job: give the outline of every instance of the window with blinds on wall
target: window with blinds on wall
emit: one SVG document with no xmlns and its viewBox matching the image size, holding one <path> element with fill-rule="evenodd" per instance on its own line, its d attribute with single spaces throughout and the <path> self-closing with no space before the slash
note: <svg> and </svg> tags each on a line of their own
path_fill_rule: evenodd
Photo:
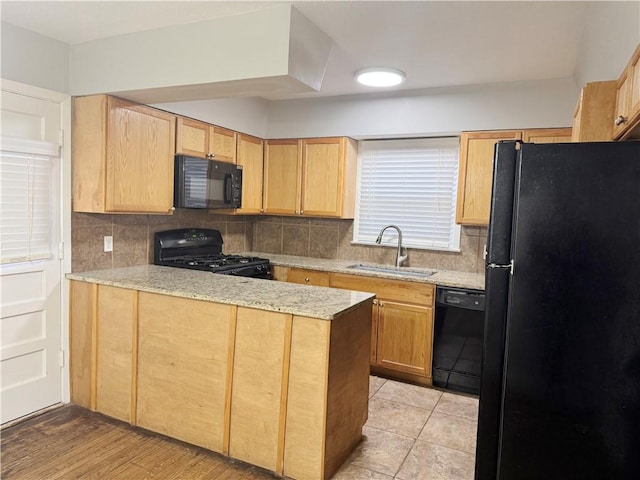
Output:
<svg viewBox="0 0 640 480">
<path fill-rule="evenodd" d="M 353 243 L 374 244 L 380 230 L 385 225 L 394 224 L 402 228 L 403 246 L 415 248 L 459 251 L 460 227 L 455 222 L 455 211 L 459 154 L 459 139 L 455 137 L 398 140 L 376 140 L 359 142 L 357 211 L 354 226 Z M 390 234 L 383 242 L 387 243 L 393 238 Z"/>
<path fill-rule="evenodd" d="M 0 242 L 0 263 L 5 264 L 52 258 L 50 229 L 55 228 L 52 224 L 50 209 L 51 198 L 56 184 L 54 181 L 59 161 L 59 146 L 50 143 L 16 139 L 3 138 L 0 154 L 0 211 L 1 219 Z"/>
</svg>

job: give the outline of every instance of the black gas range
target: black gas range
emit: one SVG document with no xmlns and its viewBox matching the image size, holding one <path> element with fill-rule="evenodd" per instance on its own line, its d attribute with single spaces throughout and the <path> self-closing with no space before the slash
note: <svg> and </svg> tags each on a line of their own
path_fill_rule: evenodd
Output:
<svg viewBox="0 0 640 480">
<path fill-rule="evenodd" d="M 257 257 L 233 255 L 226 255 L 222 253 L 223 240 L 219 230 L 193 228 L 195 229 L 180 229 L 157 232 L 154 236 L 154 264 L 159 265 L 191 269 L 230 275 L 269 279 L 271 278 L 269 260 Z"/>
</svg>

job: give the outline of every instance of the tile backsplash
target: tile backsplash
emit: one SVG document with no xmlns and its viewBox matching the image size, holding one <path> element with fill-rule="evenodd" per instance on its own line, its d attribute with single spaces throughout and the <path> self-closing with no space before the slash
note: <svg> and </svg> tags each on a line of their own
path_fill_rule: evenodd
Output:
<svg viewBox="0 0 640 480">
<path fill-rule="evenodd" d="M 218 215 L 199 210 L 177 209 L 173 215 L 121 215 L 72 213 L 72 268 L 73 272 L 153 263 L 153 235 L 156 231 L 190 227 L 213 228 L 221 231 L 224 242 L 223 253 L 251 251 L 390 264 L 395 260 L 396 248 L 392 246 L 378 246 L 352 245 L 353 220 L 342 220 L 296 217 L 281 217 L 265 216 L 261 217 Z M 488 229 L 479 227 L 463 227 L 461 235 L 461 252 L 446 252 L 409 249 L 408 266 L 482 273 L 484 264 L 483 253 Z M 113 252 L 103 253 L 103 236 L 113 236 Z"/>
<path fill-rule="evenodd" d="M 335 259 L 340 259 L 387 264 L 394 264 L 397 249 L 393 246 L 372 246 L 351 244 L 353 236 L 353 220 L 318 219 L 298 217 L 255 217 L 253 221 L 253 236 L 252 243 L 254 251 Z M 408 260 L 404 265 L 409 266 L 480 273 L 484 271 L 483 253 L 488 229 L 481 227 L 462 227 L 460 246 L 461 252 L 450 252 L 409 249 Z"/>
<path fill-rule="evenodd" d="M 194 227 L 219 229 L 224 241 L 223 253 L 230 253 L 250 250 L 253 224 L 248 217 L 210 214 L 206 211 L 198 210 L 177 209 L 173 215 L 123 215 L 72 213 L 72 268 L 74 272 L 153 263 L 153 236 L 156 231 Z M 103 236 L 113 236 L 113 252 L 104 253 L 103 248 Z"/>
</svg>

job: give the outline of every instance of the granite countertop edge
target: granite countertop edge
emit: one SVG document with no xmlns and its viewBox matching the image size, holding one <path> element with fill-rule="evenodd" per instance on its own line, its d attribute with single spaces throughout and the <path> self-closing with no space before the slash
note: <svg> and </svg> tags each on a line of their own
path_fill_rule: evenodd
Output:
<svg viewBox="0 0 640 480">
<path fill-rule="evenodd" d="M 269 259 L 273 265 L 294 268 L 323 271 L 356 275 L 391 279 L 431 284 L 442 286 L 473 289 L 485 291 L 485 275 L 477 273 L 414 267 L 401 267 L 398 274 L 393 273 L 370 271 L 348 268 L 349 265 L 359 264 L 367 266 L 393 268 L 393 266 L 350 260 L 324 259 L 319 258 L 258 252 L 242 252 L 242 255 L 261 257 Z M 410 272 L 422 272 L 437 271 L 433 275 L 426 277 L 417 277 L 401 273 L 403 269 Z"/>
<path fill-rule="evenodd" d="M 355 309 L 364 302 L 374 298 L 374 294 L 367 292 L 360 292 L 324 287 L 310 288 L 305 285 L 234 276 L 216 275 L 209 272 L 150 265 L 134 266 L 82 272 L 74 272 L 66 274 L 67 279 L 123 288 L 134 289 L 139 291 L 212 302 L 326 320 L 334 320 Z"/>
</svg>

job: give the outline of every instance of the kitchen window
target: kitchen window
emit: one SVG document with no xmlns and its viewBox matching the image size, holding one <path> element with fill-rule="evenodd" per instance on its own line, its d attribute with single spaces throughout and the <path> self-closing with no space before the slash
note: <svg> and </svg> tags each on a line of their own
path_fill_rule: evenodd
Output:
<svg viewBox="0 0 640 480">
<path fill-rule="evenodd" d="M 459 139 L 454 137 L 396 140 L 375 140 L 359 142 L 357 199 L 353 243 L 373 245 L 382 227 L 394 223 L 402 229 L 404 247 L 452 251 L 459 251 L 460 226 L 455 223 L 455 214 L 459 153 Z M 391 230 L 383 238 L 383 244 L 396 244 Z"/>
</svg>

